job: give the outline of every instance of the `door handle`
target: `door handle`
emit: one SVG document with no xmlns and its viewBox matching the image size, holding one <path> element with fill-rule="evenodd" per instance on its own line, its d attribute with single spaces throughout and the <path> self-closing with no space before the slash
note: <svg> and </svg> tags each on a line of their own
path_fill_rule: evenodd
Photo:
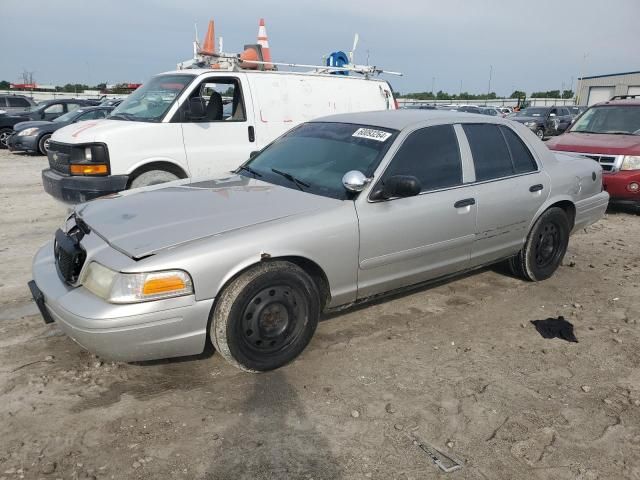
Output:
<svg viewBox="0 0 640 480">
<path fill-rule="evenodd" d="M 541 184 L 538 184 L 530 186 L 529 191 L 533 193 L 534 192 L 540 191 L 543 190 L 544 186 Z"/>
<path fill-rule="evenodd" d="M 248 129 L 248 136 L 249 142 L 253 143 L 255 140 L 255 130 L 253 126 L 249 126 Z"/>
<path fill-rule="evenodd" d="M 473 205 L 476 203 L 474 198 L 468 198 L 466 199 L 460 200 L 454 203 L 454 207 L 456 208 L 460 208 Z"/>
</svg>

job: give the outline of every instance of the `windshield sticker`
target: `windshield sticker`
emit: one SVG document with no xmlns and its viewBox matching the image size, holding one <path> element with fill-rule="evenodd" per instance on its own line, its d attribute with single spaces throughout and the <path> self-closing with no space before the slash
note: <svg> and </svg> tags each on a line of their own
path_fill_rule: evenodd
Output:
<svg viewBox="0 0 640 480">
<path fill-rule="evenodd" d="M 352 134 L 352 137 L 363 138 L 377 141 L 381 142 L 385 142 L 392 134 L 384 131 L 366 128 L 360 128 Z"/>
</svg>

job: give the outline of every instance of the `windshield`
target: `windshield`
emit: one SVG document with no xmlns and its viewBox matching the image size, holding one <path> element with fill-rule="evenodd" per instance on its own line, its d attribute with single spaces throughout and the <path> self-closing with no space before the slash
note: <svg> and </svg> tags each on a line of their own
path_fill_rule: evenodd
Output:
<svg viewBox="0 0 640 480">
<path fill-rule="evenodd" d="M 629 134 L 640 135 L 640 106 L 624 106 L 610 105 L 590 108 L 579 118 L 570 131 L 575 132 L 607 134 Z"/>
<path fill-rule="evenodd" d="M 546 108 L 541 108 L 531 107 L 523 110 L 518 113 L 517 116 L 536 117 L 546 116 L 546 115 L 548 111 Z"/>
<path fill-rule="evenodd" d="M 397 135 L 397 131 L 383 128 L 352 124 L 324 122 L 314 122 L 303 124 L 283 135 L 238 170 L 240 174 L 283 186 L 337 199 L 347 199 L 352 197 L 342 184 L 344 174 L 352 170 L 358 170 L 368 177 L 372 175 L 387 150 Z"/>
<path fill-rule="evenodd" d="M 193 75 L 162 75 L 154 77 L 127 97 L 112 113 L 109 118 L 116 120 L 125 120 L 151 122 L 160 122 L 176 98 L 193 79 Z"/>
<path fill-rule="evenodd" d="M 78 115 L 84 112 L 84 110 L 74 110 L 58 117 L 53 120 L 53 122 L 70 122 L 74 120 Z"/>
</svg>

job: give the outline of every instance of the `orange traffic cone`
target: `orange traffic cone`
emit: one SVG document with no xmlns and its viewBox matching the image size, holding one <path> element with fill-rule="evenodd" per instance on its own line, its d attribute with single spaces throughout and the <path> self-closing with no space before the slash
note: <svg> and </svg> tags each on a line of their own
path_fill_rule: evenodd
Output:
<svg viewBox="0 0 640 480">
<path fill-rule="evenodd" d="M 205 55 L 211 55 L 215 54 L 215 46 L 214 25 L 214 21 L 210 19 L 207 32 L 204 39 L 203 45 L 199 53 Z"/>
<path fill-rule="evenodd" d="M 263 58 L 264 62 L 268 62 L 264 65 L 264 70 L 269 70 L 273 69 L 273 65 L 269 62 L 271 62 L 271 58 L 270 51 L 266 29 L 265 22 L 262 17 L 259 22 L 259 28 L 258 32 L 257 43 L 261 46 Z"/>
</svg>

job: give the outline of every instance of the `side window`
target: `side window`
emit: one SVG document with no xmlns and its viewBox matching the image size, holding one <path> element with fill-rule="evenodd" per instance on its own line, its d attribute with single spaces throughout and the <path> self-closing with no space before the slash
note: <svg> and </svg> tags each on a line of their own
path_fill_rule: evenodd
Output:
<svg viewBox="0 0 640 480">
<path fill-rule="evenodd" d="M 104 118 L 104 111 L 102 110 L 92 110 L 94 111 L 90 111 L 83 114 L 78 117 L 77 121 L 81 121 L 99 119 Z"/>
<path fill-rule="evenodd" d="M 567 116 L 571 115 L 570 109 L 564 108 L 562 110 L 561 108 L 561 113 L 563 116 Z"/>
<path fill-rule="evenodd" d="M 417 177 L 421 183 L 422 191 L 426 191 L 460 185 L 462 181 L 462 170 L 461 159 L 456 135 L 452 125 L 441 125 L 420 129 L 410 134 L 405 140 L 384 173 L 383 180 L 393 175 L 409 175 Z"/>
<path fill-rule="evenodd" d="M 75 110 L 79 108 L 80 108 L 81 105 L 73 103 L 68 103 L 67 106 L 67 111 L 70 112 Z"/>
<path fill-rule="evenodd" d="M 509 150 L 502 134 L 496 124 L 463 124 L 463 128 L 469 142 L 473 158 L 476 176 L 476 181 L 484 181 L 503 177 L 513 175 L 514 171 L 510 156 Z"/>
<path fill-rule="evenodd" d="M 3 107 L 7 106 L 8 99 L 6 99 L 2 97 L 0 97 L 0 110 L 2 106 Z"/>
<path fill-rule="evenodd" d="M 44 109 L 44 113 L 47 114 L 60 114 L 64 112 L 64 109 L 62 104 L 52 104 Z"/>
<path fill-rule="evenodd" d="M 181 109 L 177 112 L 172 121 L 185 122 L 240 122 L 246 121 L 246 112 L 241 88 L 239 80 L 235 78 L 225 78 L 217 77 L 205 80 L 194 90 L 187 101 L 183 103 Z M 205 117 L 200 119 L 192 119 L 189 115 L 189 100 L 196 97 L 202 97 L 205 102 Z"/>
<path fill-rule="evenodd" d="M 499 126 L 500 129 L 503 134 L 508 146 L 512 160 L 515 174 L 525 173 L 537 170 L 537 165 L 529 149 L 515 132 L 509 128 L 504 126 Z"/>
<path fill-rule="evenodd" d="M 7 101 L 9 107 L 29 107 L 30 105 L 28 101 L 26 99 L 18 97 L 9 97 L 8 96 Z"/>
</svg>

